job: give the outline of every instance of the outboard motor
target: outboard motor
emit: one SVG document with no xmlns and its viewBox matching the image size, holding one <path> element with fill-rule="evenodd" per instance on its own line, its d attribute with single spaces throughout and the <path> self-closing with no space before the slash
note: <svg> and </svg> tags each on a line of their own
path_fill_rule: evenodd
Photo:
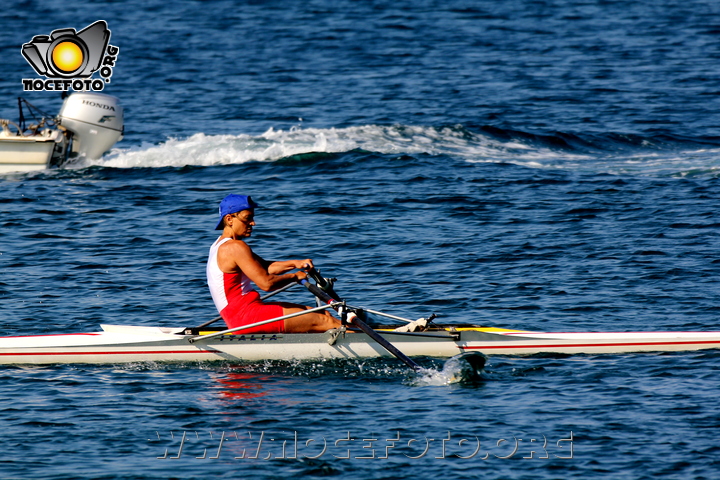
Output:
<svg viewBox="0 0 720 480">
<path fill-rule="evenodd" d="M 124 132 L 123 109 L 116 97 L 104 94 L 91 92 L 77 92 L 72 94 L 65 99 L 58 116 L 59 123 L 62 128 L 72 133 L 67 157 L 71 159 L 82 157 L 91 160 L 98 159 L 117 142 L 121 140 Z"/>
</svg>

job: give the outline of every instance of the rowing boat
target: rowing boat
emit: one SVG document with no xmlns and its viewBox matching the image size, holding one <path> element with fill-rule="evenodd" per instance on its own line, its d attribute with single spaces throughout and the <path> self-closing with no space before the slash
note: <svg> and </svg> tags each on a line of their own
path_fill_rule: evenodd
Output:
<svg viewBox="0 0 720 480">
<path fill-rule="evenodd" d="M 69 363 L 114 364 L 140 362 L 187 362 L 221 360 L 234 361 L 348 359 L 391 356 L 386 349 L 363 332 L 350 329 L 344 332 L 335 330 L 324 333 L 282 334 L 254 334 L 230 333 L 212 336 L 222 330 L 218 327 L 201 329 L 110 325 L 103 325 L 100 332 L 0 337 L 0 364 L 42 364 Z M 684 351 L 720 348 L 720 331 L 692 332 L 538 332 L 485 327 L 473 325 L 432 325 L 423 332 L 398 332 L 388 326 L 374 330 L 406 355 L 445 358 L 468 352 L 478 352 L 488 355 L 525 355 L 542 353 L 565 354 L 585 354 Z"/>
<path fill-rule="evenodd" d="M 102 325 L 100 332 L 0 337 L 0 364 L 43 364 L 66 363 L 114 364 L 141 362 L 248 361 L 282 360 L 352 359 L 394 356 L 416 371 L 422 368 L 409 357 L 425 357 L 448 358 L 460 355 L 476 369 L 482 368 L 485 360 L 477 360 L 483 355 L 528 355 L 541 353 L 562 354 L 584 354 L 686 351 L 720 348 L 720 331 L 693 332 L 538 332 L 469 325 L 439 325 L 432 322 L 434 315 L 416 321 L 365 308 L 351 306 L 340 300 L 333 287 L 335 279 L 321 277 L 316 269 L 310 268 L 308 272 L 316 284 L 304 279 L 301 283 L 316 297 L 318 307 L 230 329 L 209 326 L 221 318 L 219 317 L 194 328 Z M 242 332 L 276 321 L 330 308 L 335 309 L 344 321 L 342 327 L 322 333 L 283 333 L 249 334 Z M 404 325 L 376 325 L 372 328 L 366 323 L 368 314 L 404 322 Z M 288 285 L 261 298 L 266 299 L 294 286 Z"/>
</svg>

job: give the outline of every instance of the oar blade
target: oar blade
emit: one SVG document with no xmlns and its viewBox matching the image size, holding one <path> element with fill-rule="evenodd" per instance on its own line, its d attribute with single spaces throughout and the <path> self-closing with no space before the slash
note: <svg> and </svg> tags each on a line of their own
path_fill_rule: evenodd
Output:
<svg viewBox="0 0 720 480">
<path fill-rule="evenodd" d="M 478 352 L 467 352 L 452 357 L 445 361 L 442 369 L 438 373 L 441 379 L 447 384 L 475 384 L 483 380 L 483 371 L 487 360 L 486 356 Z"/>
<path fill-rule="evenodd" d="M 476 352 L 460 354 L 450 358 L 445 361 L 441 368 L 432 368 L 419 370 L 410 383 L 415 386 L 444 386 L 456 384 L 463 385 L 476 385 L 484 380 L 483 369 L 487 358 L 482 354 Z"/>
<path fill-rule="evenodd" d="M 460 362 L 465 362 L 469 365 L 471 369 L 477 373 L 481 372 L 484 368 L 487 362 L 487 356 L 479 352 L 467 352 L 460 354 L 450 358 L 455 359 Z"/>
<path fill-rule="evenodd" d="M 488 358 L 483 354 L 478 352 L 466 352 L 450 358 L 446 361 L 444 371 L 451 363 L 455 363 L 458 367 L 454 376 L 455 383 L 476 383 L 483 379 L 482 374 Z"/>
</svg>

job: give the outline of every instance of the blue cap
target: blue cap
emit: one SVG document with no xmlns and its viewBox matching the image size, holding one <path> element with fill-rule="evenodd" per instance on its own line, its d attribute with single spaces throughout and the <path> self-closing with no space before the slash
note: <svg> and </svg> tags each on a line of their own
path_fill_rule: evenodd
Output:
<svg viewBox="0 0 720 480">
<path fill-rule="evenodd" d="M 241 211 L 255 208 L 259 206 L 252 200 L 250 196 L 233 194 L 229 194 L 220 202 L 219 211 L 219 220 L 215 230 L 221 230 L 223 227 L 223 220 L 226 215 L 236 213 Z"/>
</svg>

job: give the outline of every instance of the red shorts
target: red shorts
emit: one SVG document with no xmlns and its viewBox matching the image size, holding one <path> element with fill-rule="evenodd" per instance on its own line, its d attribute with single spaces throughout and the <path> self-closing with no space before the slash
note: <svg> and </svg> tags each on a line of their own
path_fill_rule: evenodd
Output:
<svg viewBox="0 0 720 480">
<path fill-rule="evenodd" d="M 224 309 L 220 313 L 228 328 L 233 328 L 283 316 L 284 309 L 281 305 L 273 303 L 264 303 L 260 300 L 260 296 L 255 290 L 242 297 L 240 301 L 233 302 Z M 285 320 L 280 320 L 259 326 L 241 330 L 233 333 L 239 334 L 262 333 L 283 333 L 285 330 Z"/>
</svg>

